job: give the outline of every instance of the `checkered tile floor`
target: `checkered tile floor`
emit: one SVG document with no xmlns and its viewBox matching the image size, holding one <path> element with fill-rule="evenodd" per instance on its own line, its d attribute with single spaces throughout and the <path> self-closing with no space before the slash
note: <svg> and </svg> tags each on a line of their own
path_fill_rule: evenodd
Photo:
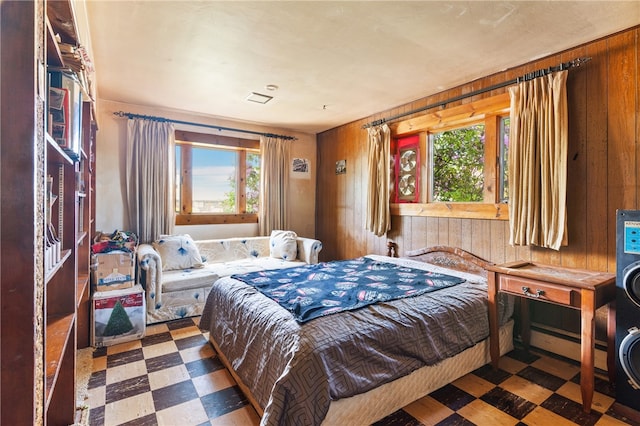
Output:
<svg viewBox="0 0 640 426">
<path fill-rule="evenodd" d="M 258 425 L 260 419 L 238 388 L 231 376 L 218 359 L 207 338 L 197 327 L 198 317 L 149 326 L 145 337 L 140 340 L 95 350 L 87 404 L 90 408 L 89 421 L 91 425 Z M 375 426 L 448 425 L 613 425 L 635 424 L 610 409 L 614 399 L 604 376 L 597 377 L 593 406 L 590 414 L 583 414 L 580 402 L 579 367 L 576 363 L 540 355 L 529 354 L 516 350 L 502 358 L 497 372 L 485 366 L 430 394 L 377 422 Z"/>
</svg>

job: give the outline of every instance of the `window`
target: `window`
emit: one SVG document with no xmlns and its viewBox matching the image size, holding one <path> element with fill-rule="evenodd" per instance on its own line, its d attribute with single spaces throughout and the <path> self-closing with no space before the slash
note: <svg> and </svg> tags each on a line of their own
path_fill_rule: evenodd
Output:
<svg viewBox="0 0 640 426">
<path fill-rule="evenodd" d="M 498 153 L 499 193 L 497 200 L 492 199 L 489 193 L 489 199 L 485 199 L 485 178 L 489 178 L 490 170 L 485 171 L 485 153 L 488 149 L 485 145 L 485 122 L 429 134 L 430 149 L 431 155 L 430 169 L 432 178 L 431 183 L 430 202 L 497 202 L 506 203 L 508 199 L 508 163 L 509 117 L 498 117 L 499 130 L 497 143 L 499 147 Z"/>
<path fill-rule="evenodd" d="M 259 141 L 188 132 L 176 131 L 176 180 L 175 196 L 176 225 L 195 224 L 242 223 L 257 222 L 259 196 L 260 168 Z"/>
<path fill-rule="evenodd" d="M 484 178 L 484 123 L 430 134 L 431 156 L 430 168 L 432 177 L 431 201 L 452 202 L 478 202 L 483 201 Z"/>
<path fill-rule="evenodd" d="M 506 204 L 508 197 L 507 165 L 509 124 L 509 94 L 502 94 L 420 116 L 398 123 L 394 137 L 398 140 L 412 134 L 420 134 L 421 148 L 425 153 L 422 175 L 419 184 L 423 188 L 421 200 L 415 203 L 392 204 L 392 215 L 456 217 L 508 220 L 508 208 Z"/>
</svg>

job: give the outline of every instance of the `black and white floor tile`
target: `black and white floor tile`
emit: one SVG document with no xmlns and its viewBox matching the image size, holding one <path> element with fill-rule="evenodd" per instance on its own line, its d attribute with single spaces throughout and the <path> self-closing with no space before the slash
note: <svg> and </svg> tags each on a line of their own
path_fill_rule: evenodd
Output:
<svg viewBox="0 0 640 426">
<path fill-rule="evenodd" d="M 178 426 L 201 425 L 258 425 L 260 419 L 219 359 L 203 332 L 197 328 L 198 317 L 149 326 L 143 339 L 94 350 L 93 371 L 89 381 L 89 423 L 96 426 L 119 425 L 163 425 Z M 377 422 L 376 426 L 460 425 L 630 425 L 635 423 L 612 410 L 614 396 L 604 375 L 598 375 L 591 414 L 582 413 L 578 364 L 571 361 L 515 350 L 500 359 L 500 371 L 494 371 L 487 365 L 447 385 Z"/>
</svg>

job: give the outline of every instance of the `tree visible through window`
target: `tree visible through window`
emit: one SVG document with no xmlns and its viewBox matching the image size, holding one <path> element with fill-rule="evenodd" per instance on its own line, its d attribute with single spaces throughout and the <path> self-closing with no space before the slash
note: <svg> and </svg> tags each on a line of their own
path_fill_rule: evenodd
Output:
<svg viewBox="0 0 640 426">
<path fill-rule="evenodd" d="M 502 169 L 501 178 L 501 186 L 500 184 L 501 192 L 500 201 L 507 202 L 509 197 L 508 174 L 508 156 L 509 144 L 510 122 L 510 117 L 504 117 L 501 119 L 500 146 L 500 156 Z"/>
<path fill-rule="evenodd" d="M 246 158 L 245 194 L 246 200 L 246 213 L 258 213 L 260 178 L 260 155 L 253 153 L 247 153 Z M 224 213 L 235 213 L 237 196 L 237 184 L 236 173 L 232 173 L 228 178 L 230 190 L 225 193 L 225 198 L 222 203 Z"/>
<path fill-rule="evenodd" d="M 485 140 L 484 125 L 479 124 L 468 127 L 459 128 L 431 134 L 432 172 L 432 191 L 431 195 L 432 201 L 445 202 L 483 202 L 484 175 L 484 144 Z"/>
</svg>

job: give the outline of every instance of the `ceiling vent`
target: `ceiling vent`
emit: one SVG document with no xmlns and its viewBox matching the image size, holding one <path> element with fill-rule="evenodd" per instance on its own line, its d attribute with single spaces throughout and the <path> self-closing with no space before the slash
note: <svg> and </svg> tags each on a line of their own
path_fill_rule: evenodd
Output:
<svg viewBox="0 0 640 426">
<path fill-rule="evenodd" d="M 251 92 L 247 97 L 246 100 L 249 101 L 262 104 L 265 104 L 270 101 L 274 97 L 255 92 Z"/>
</svg>

